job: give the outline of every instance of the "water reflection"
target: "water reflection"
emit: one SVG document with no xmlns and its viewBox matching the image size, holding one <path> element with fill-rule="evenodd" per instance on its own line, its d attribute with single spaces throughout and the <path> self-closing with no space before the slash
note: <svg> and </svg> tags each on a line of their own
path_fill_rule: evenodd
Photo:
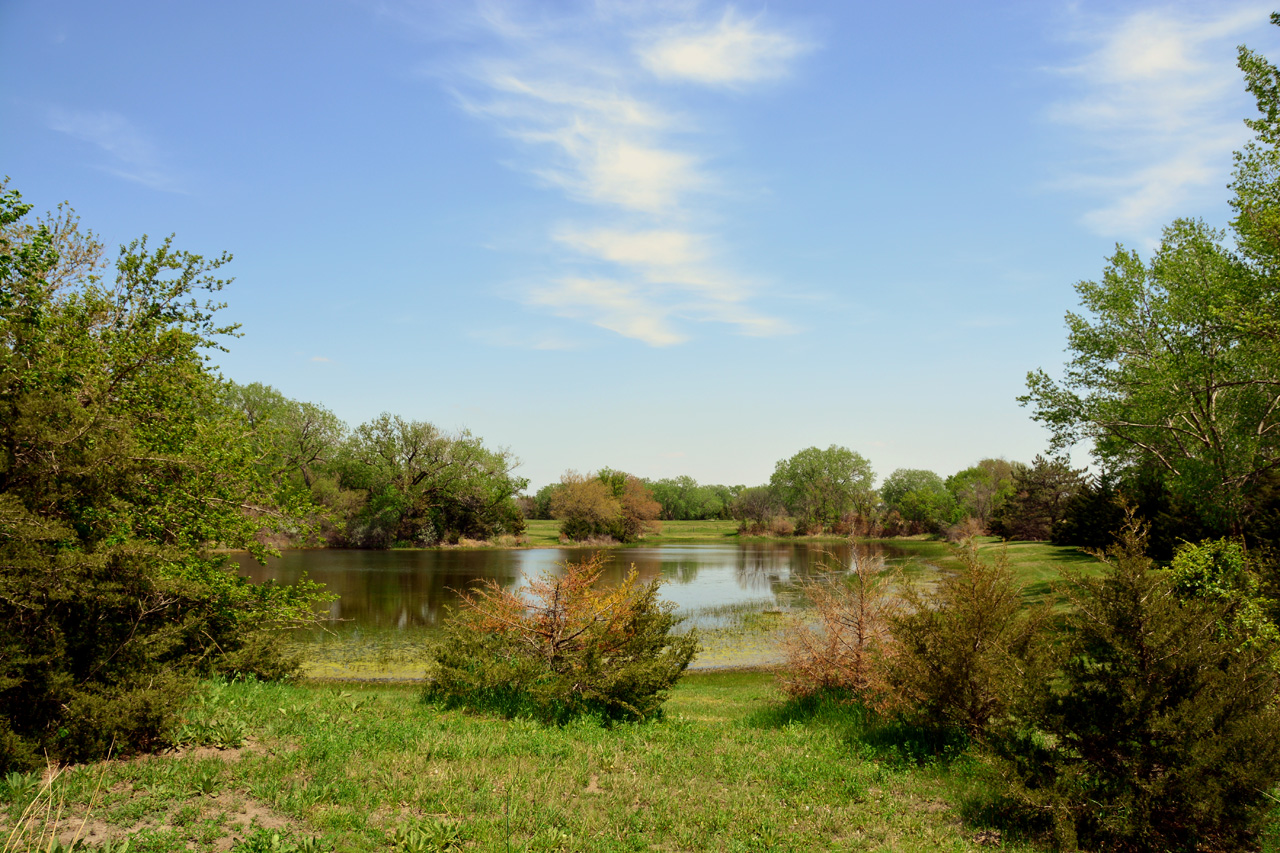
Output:
<svg viewBox="0 0 1280 853">
<path fill-rule="evenodd" d="M 243 573 L 255 581 L 274 579 L 284 583 L 294 582 L 304 573 L 339 597 L 328 606 L 330 627 L 335 630 L 380 629 L 406 630 L 436 627 L 448 606 L 457 604 L 459 592 L 486 578 L 508 589 L 519 589 L 533 576 L 591 556 L 595 549 L 558 548 L 525 550 L 477 550 L 363 551 L 335 549 L 287 552 L 261 566 L 246 555 L 238 555 Z M 738 545 L 696 544 L 610 549 L 611 560 L 605 572 L 605 582 L 618 584 L 633 564 L 642 582 L 661 577 L 666 583 L 661 594 L 686 616 L 734 605 L 786 606 L 793 582 L 827 566 L 847 565 L 851 547 L 846 543 L 826 544 L 757 542 Z"/>
</svg>

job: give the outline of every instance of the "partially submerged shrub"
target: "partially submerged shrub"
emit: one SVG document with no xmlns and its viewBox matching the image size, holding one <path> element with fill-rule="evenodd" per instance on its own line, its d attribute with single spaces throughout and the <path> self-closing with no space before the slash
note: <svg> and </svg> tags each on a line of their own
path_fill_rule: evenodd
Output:
<svg viewBox="0 0 1280 853">
<path fill-rule="evenodd" d="M 973 542 L 955 549 L 961 565 L 958 570 L 945 573 L 932 593 L 908 584 L 901 590 L 905 608 L 889 617 L 896 652 L 889 670 L 889 680 L 906 715 L 929 725 L 959 728 L 979 739 L 1012 708 L 1021 691 L 1038 677 L 1042 645 L 1039 640 L 1042 611 L 1027 612 L 1022 606 L 1021 591 L 1008 567 L 1003 547 L 992 564 L 981 559 Z"/>
<path fill-rule="evenodd" d="M 794 697 L 837 694 L 873 707 L 881 704 L 885 694 L 883 659 L 890 640 L 887 620 L 894 602 L 888 594 L 888 583 L 883 556 L 854 545 L 849 567 L 835 562 L 823 576 L 803 583 L 802 590 L 813 606 L 817 624 L 795 617 L 784 630 L 781 644 L 786 660 L 786 668 L 780 680 L 783 691 Z"/>
<path fill-rule="evenodd" d="M 609 588 L 600 582 L 608 557 L 599 553 L 582 562 L 565 565 L 563 576 L 547 573 L 529 582 L 524 598 L 489 580 L 463 596 L 461 605 L 445 622 L 445 640 L 435 649 L 428 674 L 427 699 L 448 705 L 495 711 L 510 716 L 527 714 L 549 722 L 562 722 L 579 715 L 598 715 L 607 720 L 651 718 L 657 714 L 669 691 L 691 661 L 698 647 L 695 634 L 673 635 L 672 630 L 678 623 L 673 604 L 658 600 L 659 580 L 641 584 L 633 566 L 619 585 Z"/>
</svg>

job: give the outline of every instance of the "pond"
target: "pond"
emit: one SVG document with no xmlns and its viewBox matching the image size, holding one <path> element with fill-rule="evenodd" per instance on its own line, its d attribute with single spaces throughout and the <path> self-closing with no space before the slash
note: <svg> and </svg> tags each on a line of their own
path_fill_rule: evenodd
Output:
<svg viewBox="0 0 1280 853">
<path fill-rule="evenodd" d="M 597 549 L 551 548 L 519 550 L 293 550 L 260 566 L 248 555 L 237 555 L 243 573 L 255 581 L 273 579 L 289 584 L 305 574 L 338 597 L 329 606 L 325 629 L 297 634 L 307 674 L 316 677 L 422 677 L 424 648 L 450 606 L 457 603 L 460 591 L 482 579 L 491 579 L 509 589 L 519 589 L 530 578 L 591 556 Z M 703 634 L 703 649 L 693 667 L 766 665 L 779 659 L 772 636 L 788 612 L 803 605 L 796 594 L 797 581 L 827 568 L 848 565 L 852 547 L 846 543 L 757 542 L 736 544 L 702 543 L 607 549 L 611 559 L 604 579 L 616 584 L 633 565 L 642 581 L 663 579 L 662 597 L 676 604 L 678 613 Z M 892 562 L 903 555 L 875 545 Z"/>
</svg>

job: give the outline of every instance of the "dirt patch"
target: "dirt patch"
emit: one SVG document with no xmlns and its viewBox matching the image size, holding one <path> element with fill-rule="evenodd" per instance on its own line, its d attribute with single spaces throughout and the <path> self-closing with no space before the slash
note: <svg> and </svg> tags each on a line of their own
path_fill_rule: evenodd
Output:
<svg viewBox="0 0 1280 853">
<path fill-rule="evenodd" d="M 199 805 L 201 820 L 214 818 L 223 825 L 224 835 L 213 843 L 212 850 L 224 853 L 257 828 L 284 832 L 299 829 L 300 824 L 276 812 L 266 805 L 234 793 L 224 793 L 214 797 L 175 802 L 169 813 L 160 819 L 147 819 L 130 826 L 108 823 L 83 805 L 72 807 L 58 815 L 42 812 L 15 826 L 0 819 L 0 837 L 7 838 L 16 845 L 12 849 L 45 849 L 53 838 L 67 848 L 77 842 L 91 847 L 126 838 L 144 830 L 174 830 L 173 819 L 178 810 L 191 803 Z"/>
<path fill-rule="evenodd" d="M 176 747 L 166 753 L 167 756 L 175 758 L 189 758 L 198 759 L 215 758 L 228 763 L 236 763 L 246 756 L 268 752 L 262 745 L 250 737 L 239 747 L 223 748 L 212 746 L 196 746 Z"/>
<path fill-rule="evenodd" d="M 299 828 L 298 823 L 276 812 L 262 803 L 233 794 L 225 793 L 213 799 L 213 803 L 225 814 L 224 823 L 228 831 L 227 835 L 215 842 L 214 849 L 220 853 L 230 850 L 234 844 L 254 829 L 259 828 L 284 831 Z"/>
</svg>

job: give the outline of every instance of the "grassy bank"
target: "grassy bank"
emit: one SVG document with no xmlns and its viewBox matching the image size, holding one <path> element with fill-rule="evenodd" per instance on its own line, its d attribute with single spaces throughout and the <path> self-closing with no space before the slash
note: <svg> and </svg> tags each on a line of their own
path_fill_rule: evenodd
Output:
<svg viewBox="0 0 1280 853">
<path fill-rule="evenodd" d="M 717 673 L 687 676 L 676 689 L 662 721 L 604 729 L 587 723 L 560 728 L 440 711 L 421 702 L 417 688 L 398 686 L 216 684 L 192 715 L 187 733 L 230 748 L 189 747 L 172 754 L 75 768 L 62 773 L 34 807 L 39 820 L 5 850 L 25 850 L 55 832 L 68 842 L 77 834 L 92 843 L 130 836 L 130 852 L 196 850 L 330 850 L 629 851 L 976 850 L 995 837 L 989 828 L 962 819 L 981 786 L 968 762 L 920 767 L 900 762 L 859 742 L 855 720 L 841 715 L 794 719 L 776 712 L 779 696 L 766 673 Z M 0 811 L 9 837 L 34 792 L 25 790 Z M 1005 849 L 1030 849 L 1005 837 Z"/>
<path fill-rule="evenodd" d="M 714 520 L 710 521 L 663 521 L 659 532 L 646 535 L 640 545 L 649 545 L 676 542 L 713 542 L 738 541 L 737 532 L 738 522 L 731 520 Z M 559 534 L 560 521 L 556 520 L 535 520 L 527 520 L 525 534 L 528 547 L 556 547 L 560 545 Z"/>
</svg>

